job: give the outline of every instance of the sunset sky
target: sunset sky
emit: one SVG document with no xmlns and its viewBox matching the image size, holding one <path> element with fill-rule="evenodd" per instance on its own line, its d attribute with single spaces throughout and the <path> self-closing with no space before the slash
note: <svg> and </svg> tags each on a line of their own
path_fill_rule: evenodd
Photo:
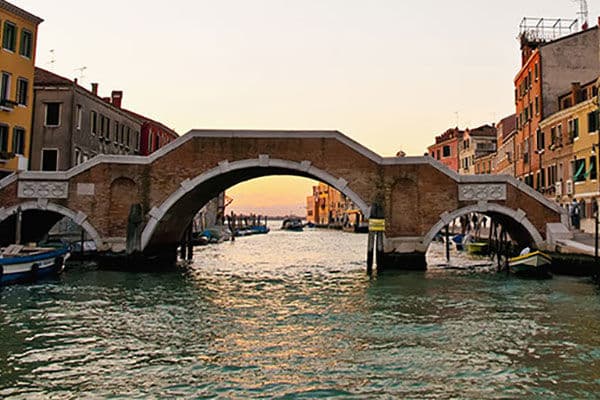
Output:
<svg viewBox="0 0 600 400">
<path fill-rule="evenodd" d="M 393 155 L 401 148 L 410 155 L 421 155 L 437 134 L 458 123 L 461 128 L 494 122 L 514 111 L 512 80 L 519 67 L 518 27 L 522 16 L 576 18 L 578 4 L 570 0 L 440 1 L 360 0 L 175 0 L 168 2 L 149 0 L 107 0 L 91 3 L 74 0 L 9 0 L 46 20 L 40 27 L 37 65 L 71 78 L 78 77 L 84 86 L 99 81 L 101 96 L 115 89 L 124 90 L 124 106 L 163 122 L 183 134 L 194 128 L 296 129 L 337 129 L 382 155 Z M 227 194 L 234 197 L 234 210 L 276 213 L 302 212 L 311 184 L 308 180 L 273 178 L 236 187 Z M 590 3 L 590 23 L 595 26 L 600 7 Z"/>
</svg>

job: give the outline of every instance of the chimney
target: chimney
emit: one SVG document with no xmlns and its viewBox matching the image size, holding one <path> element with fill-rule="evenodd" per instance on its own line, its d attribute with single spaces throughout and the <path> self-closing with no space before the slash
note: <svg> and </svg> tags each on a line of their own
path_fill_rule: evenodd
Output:
<svg viewBox="0 0 600 400">
<path fill-rule="evenodd" d="M 580 82 L 572 82 L 571 85 L 571 91 L 572 105 L 578 104 L 580 99 L 581 86 Z"/>
<path fill-rule="evenodd" d="M 112 99 L 112 103 L 115 107 L 120 108 L 121 108 L 122 105 L 123 91 L 115 91 L 113 90 L 111 95 Z"/>
<path fill-rule="evenodd" d="M 98 95 L 98 83 L 93 83 L 91 84 L 92 88 L 92 92 L 94 95 Z"/>
<path fill-rule="evenodd" d="M 101 99 L 103 100 L 103 101 L 109 104 L 111 103 L 111 98 L 109 97 L 105 97 Z"/>
<path fill-rule="evenodd" d="M 74 80 L 74 84 L 77 85 L 78 85 L 78 78 L 75 78 Z"/>
</svg>

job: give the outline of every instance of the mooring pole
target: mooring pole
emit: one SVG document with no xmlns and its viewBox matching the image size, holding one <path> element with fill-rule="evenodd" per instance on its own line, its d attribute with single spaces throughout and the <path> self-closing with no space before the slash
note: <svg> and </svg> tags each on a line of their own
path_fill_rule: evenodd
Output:
<svg viewBox="0 0 600 400">
<path fill-rule="evenodd" d="M 79 256 L 83 257 L 84 253 L 84 244 L 85 232 L 83 228 L 81 228 L 81 241 L 80 239 L 81 247 L 81 255 Z"/>
<path fill-rule="evenodd" d="M 22 211 L 21 207 L 18 207 L 17 210 L 16 223 L 15 240 L 15 244 L 21 244 L 22 236 Z"/>
<path fill-rule="evenodd" d="M 593 210 L 595 225 L 595 251 L 594 260 L 596 264 L 598 264 L 598 260 L 599 254 L 598 256 L 599 236 L 599 231 L 598 222 L 599 224 L 598 218 L 599 220 L 598 211 L 598 204 L 596 199 L 594 199 L 593 206 Z"/>
<path fill-rule="evenodd" d="M 449 225 L 447 225 L 445 229 L 445 244 L 446 254 L 446 258 L 448 265 L 450 262 L 450 240 Z"/>
<path fill-rule="evenodd" d="M 374 241 L 374 237 L 375 233 L 370 231 L 369 231 L 368 235 L 368 239 L 367 260 L 367 272 L 369 275 L 372 274 L 373 270 L 373 261 Z"/>
<path fill-rule="evenodd" d="M 186 259 L 186 243 L 187 231 L 185 231 L 181 240 L 180 241 L 180 259 L 183 261 L 187 260 Z"/>
<path fill-rule="evenodd" d="M 193 224 L 190 224 L 190 227 L 188 228 L 187 237 L 187 261 L 192 261 L 193 259 Z"/>
<path fill-rule="evenodd" d="M 376 241 L 376 264 L 379 271 L 383 268 L 383 255 L 384 251 L 383 240 L 383 232 L 377 232 Z"/>
</svg>

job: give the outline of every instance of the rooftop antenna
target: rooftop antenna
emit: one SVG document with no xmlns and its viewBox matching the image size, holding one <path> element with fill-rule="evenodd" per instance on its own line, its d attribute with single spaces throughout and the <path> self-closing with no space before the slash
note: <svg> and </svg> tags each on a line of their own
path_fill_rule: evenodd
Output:
<svg viewBox="0 0 600 400">
<path fill-rule="evenodd" d="M 52 65 L 56 62 L 55 55 L 55 51 L 56 50 L 53 49 L 49 50 L 50 54 L 50 58 L 51 58 L 48 64 L 51 65 Z"/>
<path fill-rule="evenodd" d="M 75 71 L 79 71 L 78 81 L 82 81 L 84 77 L 85 77 L 84 72 L 87 68 L 86 66 L 81 66 L 83 67 L 77 68 L 76 67 Z"/>
<path fill-rule="evenodd" d="M 584 30 L 588 28 L 589 18 L 589 11 L 588 7 L 587 0 L 573 0 L 574 2 L 579 3 L 580 11 L 577 13 L 579 21 L 582 23 L 582 29 Z"/>
<path fill-rule="evenodd" d="M 459 125 L 459 111 L 455 111 L 454 114 L 455 114 L 456 122 L 456 126 L 458 129 Z"/>
</svg>

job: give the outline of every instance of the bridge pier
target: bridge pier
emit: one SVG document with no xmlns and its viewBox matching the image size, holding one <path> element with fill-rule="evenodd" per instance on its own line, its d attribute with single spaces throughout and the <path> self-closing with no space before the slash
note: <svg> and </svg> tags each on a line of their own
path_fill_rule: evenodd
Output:
<svg viewBox="0 0 600 400">
<path fill-rule="evenodd" d="M 381 261 L 378 265 L 378 269 L 383 270 L 397 270 L 422 271 L 427 269 L 426 254 L 427 249 L 422 246 L 422 237 L 397 237 L 395 238 L 384 238 L 383 253 L 381 257 Z"/>
</svg>

